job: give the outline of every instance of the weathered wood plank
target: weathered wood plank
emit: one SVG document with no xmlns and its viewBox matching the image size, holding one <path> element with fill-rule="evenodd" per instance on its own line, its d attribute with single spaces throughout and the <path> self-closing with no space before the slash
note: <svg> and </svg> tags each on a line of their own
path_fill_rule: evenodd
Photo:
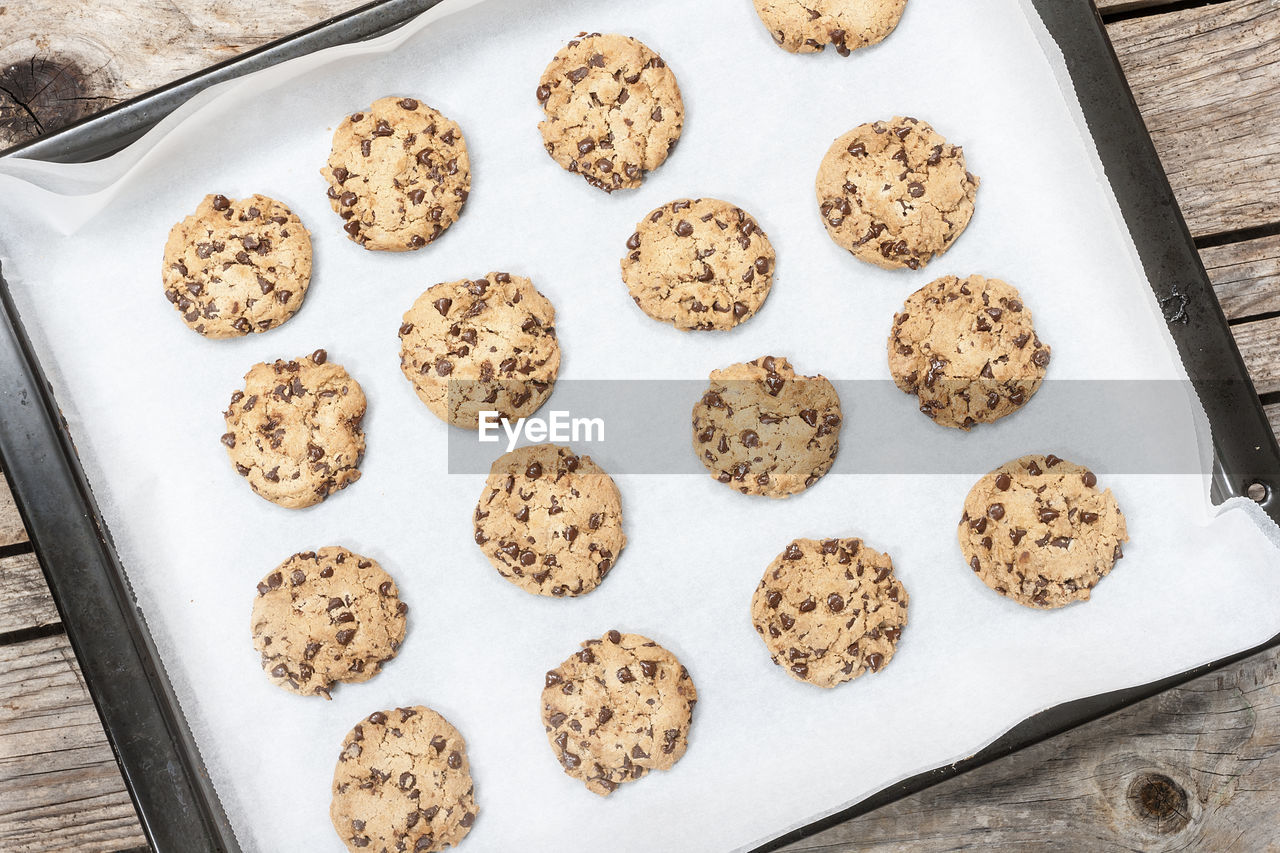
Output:
<svg viewBox="0 0 1280 853">
<path fill-rule="evenodd" d="M 1280 824 L 1272 819 L 1280 786 L 1280 653 L 1271 650 L 1195 681 L 785 848 L 789 853 L 982 849 L 1262 851 L 1280 849 Z"/>
<path fill-rule="evenodd" d="M 1105 14 L 1111 14 L 1143 10 L 1155 13 L 1160 12 L 1159 7 L 1172 5 L 1179 0 L 1095 0 L 1095 6 Z"/>
<path fill-rule="evenodd" d="M 1280 41 L 1280 3 L 1275 0 L 1234 0 L 1119 21 L 1107 28 L 1191 230 L 1197 236 L 1240 229 L 1280 220 L 1280 65 L 1275 48 Z"/>
<path fill-rule="evenodd" d="M 65 634 L 0 647 L 0 850 L 32 853 L 59 851 L 118 851 L 146 845 L 136 816 Z"/>
<path fill-rule="evenodd" d="M 58 623 L 60 618 L 41 570 L 34 554 L 24 554 L 7 558 L 0 559 L 0 637 L 10 632 L 40 627 Z"/>
<path fill-rule="evenodd" d="M 1258 393 L 1263 394 L 1280 391 L 1280 341 L 1280 317 L 1270 317 L 1265 319 L 1243 323 L 1232 327 L 1232 331 L 1241 354 Z"/>
<path fill-rule="evenodd" d="M 1266 237 L 1203 249 L 1200 253 L 1221 305 L 1229 320 L 1237 320 L 1280 311 L 1280 234 Z"/>
<path fill-rule="evenodd" d="M 6 480 L 0 472 L 0 546 L 9 546 L 27 541 L 27 535 L 12 494 Z"/>
</svg>

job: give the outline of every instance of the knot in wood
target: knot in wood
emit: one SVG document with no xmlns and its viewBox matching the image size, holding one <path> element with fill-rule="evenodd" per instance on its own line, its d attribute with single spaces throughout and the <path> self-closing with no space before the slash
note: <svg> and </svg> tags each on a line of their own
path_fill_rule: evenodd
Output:
<svg viewBox="0 0 1280 853">
<path fill-rule="evenodd" d="M 1178 832 L 1189 823 L 1188 796 L 1184 787 L 1166 775 L 1157 773 L 1141 773 L 1129 784 L 1128 799 L 1133 811 L 1144 824 L 1162 834 Z"/>
</svg>

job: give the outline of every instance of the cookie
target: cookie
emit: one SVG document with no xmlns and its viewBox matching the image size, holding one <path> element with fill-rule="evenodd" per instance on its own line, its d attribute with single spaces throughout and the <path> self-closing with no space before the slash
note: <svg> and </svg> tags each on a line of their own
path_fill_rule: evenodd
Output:
<svg viewBox="0 0 1280 853">
<path fill-rule="evenodd" d="M 329 183 L 328 197 L 333 210 L 345 220 L 344 229 L 350 239 L 371 250 L 402 251 L 418 249 L 434 241 L 458 219 L 470 191 L 471 177 L 466 142 L 459 125 L 415 98 L 384 97 L 374 102 L 367 110 L 349 115 L 336 128 L 328 164 L 320 171 Z"/>
<path fill-rule="evenodd" d="M 1031 608 L 1053 608 L 1088 599 L 1094 586 L 1109 573 L 1122 554 L 1121 543 L 1128 541 L 1125 519 L 1111 490 L 1098 491 L 1096 476 L 1088 469 L 1053 456 L 1028 455 L 1007 463 L 979 479 L 966 498 L 958 535 L 964 558 L 981 580 L 997 592 Z"/>
<path fill-rule="evenodd" d="M 627 541 L 622 528 L 620 495 L 615 482 L 588 456 L 577 456 L 570 448 L 547 444 L 522 447 L 499 457 L 493 464 L 474 514 L 475 541 L 495 568 L 506 579 L 528 592 L 557 597 L 582 595 L 594 589 L 612 568 Z"/>
<path fill-rule="evenodd" d="M 772 245 L 755 220 L 743 210 L 722 200 L 706 199 L 679 199 L 654 210 L 641 220 L 626 245 L 629 253 L 621 260 L 622 277 L 635 303 L 649 316 L 683 330 L 727 330 L 750 318 L 763 305 L 772 285 L 775 256 Z"/>
<path fill-rule="evenodd" d="M 640 41 L 621 35 L 582 34 L 559 51 L 543 73 L 535 94 L 547 118 L 538 125 L 547 151 L 566 171 L 581 174 L 589 184 L 606 191 L 639 188 L 645 173 L 662 165 L 681 134 L 685 110 L 674 73 L 658 55 Z"/>
<path fill-rule="evenodd" d="M 693 446 L 704 466 L 717 480 L 745 494 L 784 498 L 808 489 L 831 468 L 836 455 L 842 418 L 840 404 L 835 388 L 824 376 L 798 376 L 786 358 L 767 356 L 710 373 L 710 387 L 694 407 L 692 418 Z"/>
<path fill-rule="evenodd" d="M 526 278 L 496 271 L 479 280 L 462 280 L 438 284 L 425 291 L 405 314 L 399 332 L 401 344 L 401 368 L 422 401 L 443 421 L 464 428 L 475 429 L 482 411 L 497 411 L 500 417 L 513 421 L 534 413 L 551 394 L 559 369 L 560 352 L 554 326 L 555 308 Z"/>
<path fill-rule="evenodd" d="M 252 612 L 251 629 L 254 645 L 261 655 L 263 669 L 274 683 L 296 694 L 330 697 L 330 689 L 335 682 L 362 682 L 379 673 L 382 663 L 394 657 L 403 641 L 408 606 L 399 600 L 396 584 L 377 562 L 340 547 L 329 547 L 293 555 L 259 582 Z"/>
<path fill-rule="evenodd" d="M 583 782 L 588 790 L 605 797 L 622 784 L 639 779 L 652 770 L 668 770 L 684 755 L 697 693 L 688 672 L 673 654 L 646 637 L 610 630 L 600 639 L 585 640 L 581 650 L 547 673 L 542 696 L 542 719 L 549 741 L 566 774 Z"/>
<path fill-rule="evenodd" d="M 853 50 L 875 44 L 886 38 L 897 27 L 907 0 L 754 0 L 757 13 L 778 45 L 791 53 L 811 53 L 823 51 L 828 44 L 832 44 L 841 56 L 848 56 Z"/>
<path fill-rule="evenodd" d="M 309 233 L 289 207 L 260 194 L 237 200 L 221 195 L 207 195 L 194 213 L 172 227 L 163 253 L 162 278 L 165 295 L 189 327 L 206 337 L 220 339 L 267 331 L 287 321 L 301 306 L 310 282 L 312 267 L 312 247 Z"/>
<path fill-rule="evenodd" d="M 827 152 L 817 174 L 816 193 L 822 219 L 832 240 L 861 260 L 887 269 L 924 267 L 935 256 L 946 251 L 965 229 L 972 218 L 979 179 L 967 171 L 962 148 L 947 143 L 932 127 L 913 118 L 896 117 L 890 121 L 860 125 L 837 139 Z"/>
<path fill-rule="evenodd" d="M 975 275 L 964 279 L 945 275 L 910 295 L 895 318 L 888 342 L 888 360 L 891 373 L 899 389 L 919 397 L 921 411 L 940 425 L 968 430 L 976 424 L 993 422 L 1021 408 L 1041 386 L 1052 350 L 1036 336 L 1031 314 L 1015 288 L 999 280 Z"/>
<path fill-rule="evenodd" d="M 367 402 L 361 387 L 340 365 L 329 363 L 324 349 L 296 360 L 256 364 L 245 376 L 245 390 L 235 392 L 224 415 L 227 432 L 221 437 L 232 465 L 258 495 L 283 507 L 296 508 L 311 506 L 360 479 L 359 466 L 366 446 L 361 425 Z"/>
<path fill-rule="evenodd" d="M 464 738 L 445 718 L 429 708 L 416 706 L 375 712 L 353 728 L 344 739 L 332 781 L 331 821 L 338 835 L 353 853 L 408 851 L 431 853 L 456 845 L 468 835 L 478 813 Z"/>
</svg>

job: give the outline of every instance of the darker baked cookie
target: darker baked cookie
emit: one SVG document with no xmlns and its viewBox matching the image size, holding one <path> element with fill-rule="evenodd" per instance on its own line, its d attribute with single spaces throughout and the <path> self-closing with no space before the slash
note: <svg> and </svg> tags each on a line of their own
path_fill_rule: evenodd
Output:
<svg viewBox="0 0 1280 853">
<path fill-rule="evenodd" d="M 548 444 L 520 447 L 494 461 L 474 515 L 475 541 L 501 575 L 527 592 L 557 597 L 582 595 L 594 589 L 612 568 L 626 543 L 621 517 L 620 494 L 612 478 L 588 456 L 578 456 L 569 448 Z"/>
<path fill-rule="evenodd" d="M 860 125 L 834 141 L 824 158 L 816 178 L 816 193 L 822 219 L 832 240 L 861 260 L 889 269 L 902 268 L 918 269 L 949 248 L 968 225 L 973 214 L 979 179 L 967 171 L 961 147 L 949 144 L 926 123 L 898 116 L 890 121 Z"/>
<path fill-rule="evenodd" d="M 806 490 L 827 472 L 835 461 L 842 418 L 839 399 L 832 384 L 823 376 L 799 377 L 785 358 L 768 356 L 743 364 L 711 372 L 709 388 L 693 409 L 693 446 L 704 466 L 719 481 L 746 494 L 783 498 Z"/>
<path fill-rule="evenodd" d="M 190 328 L 209 338 L 230 338 L 268 330 L 285 322 L 300 308 L 309 285 L 312 267 L 312 249 L 309 233 L 295 214 L 282 204 L 261 194 L 238 200 L 221 195 L 207 195 L 193 214 L 172 227 L 165 247 L 162 272 L 165 294 Z"/>
<path fill-rule="evenodd" d="M 674 73 L 658 55 L 640 41 L 621 35 L 582 34 L 559 51 L 543 73 L 535 94 L 547 117 L 539 125 L 547 152 L 566 170 L 580 174 L 592 185 L 608 192 L 639 187 L 645 174 L 663 163 L 679 137 L 683 126 L 684 107 Z"/>
<path fill-rule="evenodd" d="M 897 27 L 907 0 L 754 0 L 756 11 L 778 45 L 793 53 L 810 53 L 822 51 L 828 44 L 833 44 L 840 55 L 849 56 L 852 50 L 879 43 Z"/>
<path fill-rule="evenodd" d="M 465 739 L 445 718 L 427 707 L 416 706 L 375 712 L 353 728 L 344 739 L 333 777 L 330 817 L 337 834 L 352 853 L 407 851 L 434 853 L 459 844 L 469 832 L 477 815 Z"/>
<path fill-rule="evenodd" d="M 345 221 L 344 229 L 350 239 L 371 250 L 403 251 L 421 248 L 439 237 L 459 217 L 470 190 L 471 177 L 466 143 L 459 125 L 415 98 L 384 97 L 374 102 L 367 110 L 345 117 L 334 133 L 332 152 L 322 173 L 330 185 L 328 196 L 332 207 Z"/>
<path fill-rule="evenodd" d="M 621 261 L 623 279 L 634 301 L 647 315 L 683 330 L 729 329 L 749 319 L 763 305 L 772 284 L 775 257 L 773 247 L 754 219 L 742 209 L 717 199 L 680 199 L 653 210 L 639 224 L 627 243 L 628 254 Z"/>
<path fill-rule="evenodd" d="M 324 349 L 309 356 L 295 360 L 256 364 L 245 376 L 245 390 L 234 392 L 225 416 L 227 431 L 221 439 L 236 470 L 260 496 L 287 508 L 301 508 L 315 504 L 359 479 L 365 440 L 361 425 L 367 402 L 360 385 L 339 365 L 329 363 Z"/>
<path fill-rule="evenodd" d="M 889 368 L 899 389 L 918 396 L 921 411 L 940 425 L 965 429 L 1007 416 L 1025 404 L 1042 384 L 1050 357 L 1050 347 L 1042 344 L 1033 327 L 1031 314 L 1015 288 L 999 280 L 974 275 L 964 279 L 948 276 L 935 280 L 908 297 L 900 313 L 896 314 L 888 343 Z"/>
<path fill-rule="evenodd" d="M 1005 464 L 981 478 L 968 494 L 958 532 L 961 549 L 968 564 L 983 582 L 1001 594 L 1029 607 L 1054 608 L 1089 598 L 1092 588 L 1107 574 L 1122 555 L 1121 544 L 1128 540 L 1125 520 L 1110 489 L 1098 492 L 1096 476 L 1090 470 L 1054 456 L 1028 455 Z"/>
<path fill-rule="evenodd" d="M 583 781 L 590 791 L 606 797 L 620 785 L 640 778 L 652 770 L 668 770 L 684 755 L 697 692 L 687 671 L 673 654 L 646 637 L 614 631 L 581 644 L 583 648 L 547 674 L 542 695 L 542 718 L 548 739 L 566 774 Z"/>
<path fill-rule="evenodd" d="M 252 612 L 251 629 L 254 645 L 261 655 L 263 668 L 274 683 L 300 695 L 320 695 L 330 699 L 330 689 L 335 682 L 362 682 L 376 675 L 384 662 L 394 657 L 404 639 L 407 605 L 400 601 L 395 583 L 377 562 L 340 547 L 328 547 L 293 555 L 259 582 Z"/>
<path fill-rule="evenodd" d="M 783 667 L 794 679 L 829 688 L 868 672 L 877 672 L 891 661 L 907 618 L 908 594 L 894 575 L 890 557 L 865 546 L 860 539 L 796 539 L 768 566 L 752 600 L 751 619 L 776 664 Z"/>
<path fill-rule="evenodd" d="M 554 306 L 525 278 L 496 271 L 479 280 L 463 280 L 438 284 L 421 294 L 403 318 L 400 330 L 402 371 L 431 412 L 448 423 L 468 429 L 476 429 L 481 411 L 494 411 L 511 422 L 534 413 L 551 394 L 559 369 L 560 351 L 556 335 Z"/>
</svg>

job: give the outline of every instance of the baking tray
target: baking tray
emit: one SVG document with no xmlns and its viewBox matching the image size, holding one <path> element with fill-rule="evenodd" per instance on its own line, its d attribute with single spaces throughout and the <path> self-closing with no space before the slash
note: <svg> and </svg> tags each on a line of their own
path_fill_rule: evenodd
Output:
<svg viewBox="0 0 1280 853">
<path fill-rule="evenodd" d="M 44 374 L 36 359 L 0 269 L 0 459 L 148 839 L 156 851 L 235 851 L 239 849 L 163 670 Z M 1212 425 L 1215 457 L 1212 490 L 1216 500 L 1248 495 L 1280 523 L 1280 452 L 1092 0 L 1030 0 L 1062 52 L 1103 165 L 1180 354 Z M 184 102 L 210 85 L 323 48 L 373 37 L 436 5 L 441 0 L 380 0 L 111 109 L 61 131 L 10 150 L 7 155 L 66 162 L 96 160 L 126 146 Z M 1159 681 L 1062 704 L 1027 719 L 976 755 L 897 783 L 847 809 L 781 837 L 758 849 L 765 852 L 876 808 L 1280 643 L 1280 634 L 1262 645 Z"/>
</svg>

